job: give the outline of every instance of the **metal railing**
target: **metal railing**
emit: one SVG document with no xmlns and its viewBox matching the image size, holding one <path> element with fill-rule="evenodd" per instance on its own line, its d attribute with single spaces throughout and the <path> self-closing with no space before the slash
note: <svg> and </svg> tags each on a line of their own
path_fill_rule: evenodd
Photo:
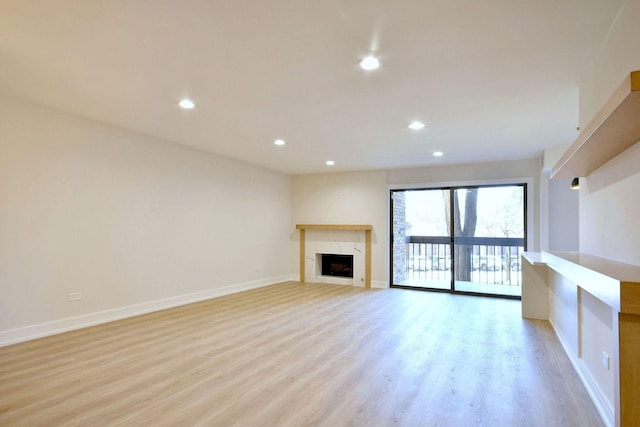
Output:
<svg viewBox="0 0 640 427">
<path fill-rule="evenodd" d="M 406 279 L 412 280 L 416 279 L 437 281 L 450 280 L 452 270 L 456 280 L 484 284 L 494 284 L 516 286 L 521 286 L 521 270 L 520 257 L 524 249 L 524 238 L 460 237 L 456 237 L 453 249 L 453 258 L 451 254 L 452 248 L 450 237 L 424 236 L 408 236 L 406 246 Z"/>
</svg>

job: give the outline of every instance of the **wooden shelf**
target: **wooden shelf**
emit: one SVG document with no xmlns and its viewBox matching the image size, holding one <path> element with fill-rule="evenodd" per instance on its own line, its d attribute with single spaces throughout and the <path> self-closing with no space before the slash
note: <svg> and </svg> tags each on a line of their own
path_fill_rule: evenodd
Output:
<svg viewBox="0 0 640 427">
<path fill-rule="evenodd" d="M 632 71 L 588 125 L 584 129 L 577 138 L 552 169 L 550 178 L 570 178 L 587 176 L 610 160 L 630 147 L 640 140 L 640 71 Z"/>
<path fill-rule="evenodd" d="M 357 224 L 353 225 L 347 224 L 297 224 L 295 229 L 302 229 L 329 230 L 372 230 L 372 225 L 361 225 Z"/>
</svg>

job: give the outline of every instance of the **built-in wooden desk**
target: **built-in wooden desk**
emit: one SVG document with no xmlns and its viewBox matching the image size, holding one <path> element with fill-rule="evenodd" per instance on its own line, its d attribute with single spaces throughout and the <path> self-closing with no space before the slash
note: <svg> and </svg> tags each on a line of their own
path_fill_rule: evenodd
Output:
<svg viewBox="0 0 640 427">
<path fill-rule="evenodd" d="M 523 287 L 522 292 L 522 309 L 523 317 L 542 319 L 549 319 L 549 303 L 553 304 L 555 296 L 549 290 L 548 268 L 575 284 L 577 288 L 578 343 L 583 335 L 591 333 L 580 325 L 580 292 L 585 291 L 609 307 L 612 315 L 611 321 L 613 341 L 611 359 L 614 384 L 613 421 L 616 426 L 640 426 L 640 267 L 613 261 L 586 254 L 570 252 L 545 252 L 539 253 L 525 252 L 522 258 Z M 580 347 L 576 355 L 569 354 L 570 359 L 583 357 Z"/>
</svg>

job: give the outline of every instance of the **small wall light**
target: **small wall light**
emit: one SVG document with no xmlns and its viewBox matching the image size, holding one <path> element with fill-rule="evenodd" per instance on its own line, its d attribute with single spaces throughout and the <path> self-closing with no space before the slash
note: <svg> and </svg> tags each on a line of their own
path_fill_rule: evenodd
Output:
<svg viewBox="0 0 640 427">
<path fill-rule="evenodd" d="M 574 177 L 571 183 L 571 189 L 572 189 L 576 190 L 580 188 L 579 179 L 578 177 Z"/>
</svg>

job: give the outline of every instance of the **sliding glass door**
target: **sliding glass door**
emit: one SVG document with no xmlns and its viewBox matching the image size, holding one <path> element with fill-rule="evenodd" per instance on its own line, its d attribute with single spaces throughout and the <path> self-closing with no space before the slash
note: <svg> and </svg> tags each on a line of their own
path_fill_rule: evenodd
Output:
<svg viewBox="0 0 640 427">
<path fill-rule="evenodd" d="M 392 286 L 516 297 L 521 296 L 520 256 L 526 246 L 526 184 L 515 185 L 459 187 L 413 190 L 393 190 L 391 194 L 392 230 L 391 249 Z"/>
</svg>

